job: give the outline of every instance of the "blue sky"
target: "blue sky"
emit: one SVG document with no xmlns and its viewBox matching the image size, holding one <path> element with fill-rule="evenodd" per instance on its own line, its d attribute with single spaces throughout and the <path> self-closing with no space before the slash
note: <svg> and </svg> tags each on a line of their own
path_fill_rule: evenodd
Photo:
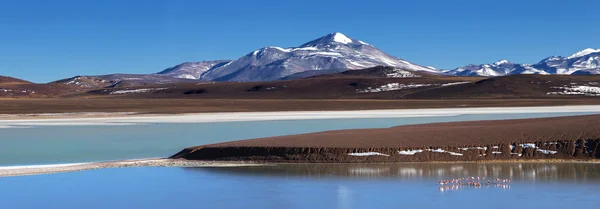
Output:
<svg viewBox="0 0 600 209">
<path fill-rule="evenodd" d="M 597 14 L 600 0 L 573 0 L 569 1 L 549 0 L 431 0 L 427 1 L 373 0 L 354 1 L 320 0 L 287 1 L 277 0 L 92 0 L 2 0 L 0 11 L 0 75 L 8 75 L 38 82 L 45 82 L 73 76 L 115 73 L 153 73 L 182 62 L 238 58 L 256 49 L 269 45 L 287 47 L 295 46 L 332 32 L 341 32 L 350 37 L 370 43 L 390 54 L 418 64 L 444 68 L 453 68 L 468 64 L 490 63 L 504 58 L 514 62 L 533 63 L 551 55 L 569 55 L 585 48 L 600 48 L 600 18 Z"/>
</svg>

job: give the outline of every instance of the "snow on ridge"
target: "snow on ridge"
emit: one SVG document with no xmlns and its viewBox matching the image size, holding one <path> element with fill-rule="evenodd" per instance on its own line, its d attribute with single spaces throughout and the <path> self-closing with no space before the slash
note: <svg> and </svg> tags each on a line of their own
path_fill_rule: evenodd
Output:
<svg viewBox="0 0 600 209">
<path fill-rule="evenodd" d="M 456 82 L 443 84 L 441 85 L 442 87 L 447 86 L 457 85 L 471 83 L 471 82 L 466 81 L 464 82 Z"/>
<path fill-rule="evenodd" d="M 524 148 L 530 148 L 534 149 L 539 152 L 542 152 L 544 154 L 554 154 L 559 153 L 556 151 L 541 149 L 533 143 L 527 143 L 523 144 L 520 144 L 518 145 Z"/>
<path fill-rule="evenodd" d="M 559 152 L 550 150 L 537 149 L 538 152 L 542 152 L 544 154 L 555 154 Z"/>
<path fill-rule="evenodd" d="M 408 84 L 392 83 L 388 83 L 390 84 L 383 85 L 376 88 L 369 87 L 366 89 L 362 90 L 358 90 L 359 93 L 365 93 L 384 92 L 391 91 L 414 88 L 425 87 L 433 85 L 434 84 Z"/>
<path fill-rule="evenodd" d="M 363 152 L 361 153 L 348 153 L 348 155 L 353 156 L 384 156 L 388 157 L 391 155 L 384 154 L 377 152 Z"/>
<path fill-rule="evenodd" d="M 399 69 L 395 68 L 392 71 L 387 73 L 386 76 L 386 77 L 391 78 L 398 78 L 415 77 L 422 77 L 409 71 Z"/>
<path fill-rule="evenodd" d="M 358 62 L 356 62 L 351 60 L 347 60 L 349 61 L 347 62 L 355 67 L 360 68 L 366 68 L 369 66 Z"/>
<path fill-rule="evenodd" d="M 337 52 L 313 52 L 315 53 L 311 53 L 309 54 L 313 56 L 317 55 L 328 56 L 339 57 L 343 56 L 343 55 Z"/>
<path fill-rule="evenodd" d="M 482 150 L 486 150 L 489 148 L 485 147 L 466 147 L 462 148 L 459 148 L 459 150 L 468 151 L 466 150 L 473 149 Z"/>
<path fill-rule="evenodd" d="M 418 84 L 412 83 L 408 84 L 394 83 L 389 83 L 375 88 L 371 87 L 365 88 L 367 89 L 357 90 L 358 93 L 372 93 L 381 92 L 394 91 L 399 90 L 416 88 L 434 86 L 447 86 L 463 84 L 471 82 L 453 82 L 455 83 L 437 84 Z M 386 76 L 390 77 L 390 75 L 399 76 L 401 76 L 401 72 L 397 74 L 393 73 L 391 74 L 387 74 Z M 413 77 L 417 77 L 419 76 L 415 76 Z"/>
<path fill-rule="evenodd" d="M 504 64 L 511 63 L 507 60 L 500 60 L 492 64 L 495 66 L 501 65 Z"/>
<path fill-rule="evenodd" d="M 280 51 L 286 52 L 290 52 L 292 51 L 291 48 L 284 48 L 276 46 L 269 46 L 267 47 L 266 48 L 266 49 L 273 48 L 271 49 L 276 49 Z"/>
<path fill-rule="evenodd" d="M 568 59 L 577 58 L 577 57 L 581 57 L 594 53 L 600 52 L 600 49 L 587 48 L 585 49 L 580 51 L 566 58 Z"/>
<path fill-rule="evenodd" d="M 0 88 L 0 92 L 9 92 L 22 93 L 35 94 L 36 92 L 32 90 L 26 89 L 12 89 L 4 88 Z M 11 94 L 12 96 L 12 93 Z"/>
<path fill-rule="evenodd" d="M 120 94 L 137 93 L 142 93 L 152 91 L 163 90 L 168 88 L 147 88 L 145 89 L 137 89 L 123 90 L 119 90 L 111 92 L 108 94 L 115 95 Z"/>
<path fill-rule="evenodd" d="M 558 92 L 548 92 L 547 95 L 575 95 L 596 96 L 600 96 L 600 87 L 594 86 L 589 86 L 577 85 L 579 86 L 575 86 L 567 87 L 568 86 L 560 87 L 553 87 L 551 88 L 561 89 L 564 91 Z"/>
<path fill-rule="evenodd" d="M 524 148 L 537 148 L 537 146 L 533 143 L 527 143 L 523 144 L 520 144 L 518 145 Z"/>
<path fill-rule="evenodd" d="M 188 74 L 182 74 L 174 77 L 176 77 L 176 78 L 191 79 L 198 79 L 198 78 L 192 75 Z"/>
<path fill-rule="evenodd" d="M 463 156 L 463 154 L 461 153 L 452 152 L 450 151 L 446 151 L 440 148 L 436 148 L 438 149 L 427 149 L 427 151 L 441 153 L 447 153 L 451 155 L 458 156 Z"/>
<path fill-rule="evenodd" d="M 417 150 L 406 150 L 398 151 L 397 150 L 398 154 L 403 155 L 416 155 L 414 154 L 422 152 L 425 150 L 419 149 Z"/>
<path fill-rule="evenodd" d="M 319 50 L 318 48 L 313 46 L 303 47 L 294 47 L 284 48 L 276 46 L 267 46 L 269 47 L 265 47 L 265 49 L 270 49 L 268 48 L 275 49 L 276 49 L 280 51 L 286 52 L 303 51 L 315 51 Z M 252 53 L 254 57 L 255 56 L 262 50 L 257 50 Z"/>
<path fill-rule="evenodd" d="M 438 69 L 432 66 L 425 66 L 425 67 L 433 70 L 437 70 Z"/>
</svg>

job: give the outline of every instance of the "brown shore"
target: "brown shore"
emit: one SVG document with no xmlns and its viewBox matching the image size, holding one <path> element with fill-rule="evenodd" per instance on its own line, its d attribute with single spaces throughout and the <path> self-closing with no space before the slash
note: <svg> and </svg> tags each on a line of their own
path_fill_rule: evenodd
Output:
<svg viewBox="0 0 600 209">
<path fill-rule="evenodd" d="M 448 161 L 529 160 L 588 160 L 600 158 L 600 115 L 589 115 L 547 118 L 488 121 L 477 121 L 410 125 L 379 129 L 361 129 L 323 132 L 307 134 L 273 137 L 229 142 L 188 148 L 173 156 L 173 159 L 243 161 L 297 163 L 330 163 L 334 162 L 355 163 L 404 162 Z"/>
</svg>

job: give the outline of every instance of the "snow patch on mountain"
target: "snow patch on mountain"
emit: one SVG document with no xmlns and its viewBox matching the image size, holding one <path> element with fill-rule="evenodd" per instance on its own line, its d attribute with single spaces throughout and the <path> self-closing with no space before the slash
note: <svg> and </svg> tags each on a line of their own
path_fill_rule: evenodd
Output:
<svg viewBox="0 0 600 209">
<path fill-rule="evenodd" d="M 114 95 L 122 94 L 139 93 L 143 93 L 147 92 L 152 91 L 164 90 L 168 88 L 145 88 L 143 89 L 136 89 L 122 90 L 118 90 L 110 92 L 109 94 Z"/>
<path fill-rule="evenodd" d="M 199 79 L 201 75 L 212 68 L 217 67 L 223 66 L 232 61 L 228 60 L 218 60 L 214 61 L 190 62 L 186 62 L 170 68 L 168 68 L 156 74 L 171 76 L 171 77 L 189 79 Z"/>
<path fill-rule="evenodd" d="M 600 96 L 600 87 L 594 86 L 584 86 L 578 85 L 580 86 L 571 86 L 559 87 L 555 87 L 553 88 L 561 89 L 563 91 L 555 92 L 549 92 L 546 94 L 551 95 L 575 95 L 596 96 Z"/>
<path fill-rule="evenodd" d="M 498 66 L 504 64 L 506 64 L 511 63 L 507 60 L 502 60 L 498 61 L 492 64 L 495 66 Z"/>
<path fill-rule="evenodd" d="M 434 84 L 406 84 L 394 83 L 390 83 L 375 88 L 369 87 L 366 89 L 362 90 L 358 90 L 357 92 L 362 93 L 368 93 L 383 92 L 400 90 L 407 89 L 411 89 L 416 88 L 425 87 L 433 85 Z"/>
<path fill-rule="evenodd" d="M 600 52 L 600 49 L 597 49 L 587 48 L 585 49 L 580 51 L 566 58 L 569 59 L 585 56 L 593 53 L 597 53 Z"/>
<path fill-rule="evenodd" d="M 419 75 L 415 74 L 412 72 L 400 69 L 395 68 L 388 72 L 386 73 L 386 77 L 391 78 L 399 78 L 416 77 L 422 77 Z"/>
<path fill-rule="evenodd" d="M 333 34 L 333 40 L 336 42 L 344 44 L 348 44 L 353 42 L 352 39 L 348 38 L 348 37 L 341 33 L 337 33 L 337 32 Z"/>
</svg>

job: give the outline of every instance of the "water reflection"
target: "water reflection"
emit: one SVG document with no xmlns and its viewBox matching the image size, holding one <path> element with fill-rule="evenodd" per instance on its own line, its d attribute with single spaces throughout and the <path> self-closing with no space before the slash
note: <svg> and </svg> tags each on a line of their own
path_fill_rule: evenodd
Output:
<svg viewBox="0 0 600 209">
<path fill-rule="evenodd" d="M 433 183 L 437 183 L 438 180 L 443 179 L 476 176 L 490 178 L 504 178 L 519 181 L 600 181 L 600 164 L 594 163 L 485 163 L 481 164 L 475 163 L 443 163 L 439 164 L 427 163 L 421 164 L 288 164 L 271 166 L 249 167 L 197 168 L 186 168 L 191 170 L 198 169 L 202 169 L 202 171 L 213 172 L 232 175 L 248 175 L 261 177 L 289 177 L 318 179 L 323 178 L 341 178 L 374 179 L 389 178 L 405 180 L 434 180 Z"/>
<path fill-rule="evenodd" d="M 337 192 L 338 200 L 337 204 L 339 209 L 348 209 L 352 208 L 352 191 L 348 188 L 344 186 L 339 186 Z"/>
<path fill-rule="evenodd" d="M 485 188 L 492 188 L 505 190 L 509 190 L 510 188 L 510 184 L 494 184 L 490 185 L 475 186 L 457 185 L 447 185 L 439 186 L 439 191 L 441 192 L 445 192 L 462 191 L 463 189 L 472 188 L 478 189 Z"/>
<path fill-rule="evenodd" d="M 448 179 L 443 179 L 439 181 L 439 191 L 444 192 L 461 190 L 465 188 L 474 188 L 478 189 L 483 188 L 494 188 L 509 189 L 511 181 L 510 179 L 503 179 L 499 178 L 493 179 L 486 179 L 486 177 L 482 177 L 478 176 L 476 177 L 470 176 L 472 177 L 467 177 Z"/>
</svg>

